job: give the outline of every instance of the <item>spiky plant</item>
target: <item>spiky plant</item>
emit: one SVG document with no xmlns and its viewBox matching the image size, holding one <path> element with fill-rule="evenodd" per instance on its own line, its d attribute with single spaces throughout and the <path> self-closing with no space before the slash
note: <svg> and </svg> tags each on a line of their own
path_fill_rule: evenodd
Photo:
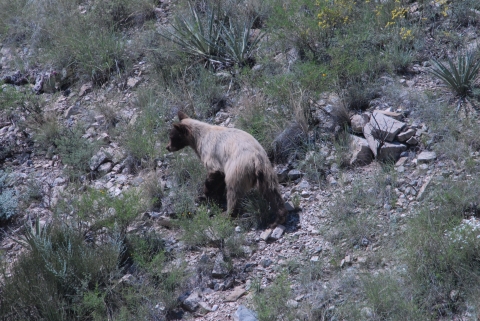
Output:
<svg viewBox="0 0 480 321">
<path fill-rule="evenodd" d="M 230 23 L 228 29 L 224 24 L 223 27 L 224 31 L 222 35 L 225 44 L 226 54 L 230 60 L 241 67 L 250 63 L 251 61 L 253 51 L 258 45 L 264 34 L 260 33 L 252 36 L 251 30 L 253 23 L 253 19 L 250 23 L 238 24 Z"/>
<path fill-rule="evenodd" d="M 213 63 L 223 62 L 221 52 L 221 47 L 218 42 L 221 41 L 222 23 L 217 20 L 213 11 L 212 11 L 208 17 L 205 28 L 199 16 L 194 8 L 190 4 L 190 9 L 191 15 L 190 19 L 176 17 L 175 22 L 172 26 L 175 32 L 168 32 L 168 35 L 160 34 L 164 37 L 172 41 L 178 45 L 189 54 L 193 56 L 199 57 Z"/>
<path fill-rule="evenodd" d="M 433 66 L 430 70 L 430 72 L 441 80 L 453 91 L 458 95 L 459 99 L 458 110 L 467 97 L 472 97 L 472 85 L 477 78 L 480 67 L 480 60 L 474 58 L 476 57 L 471 51 L 464 56 L 458 56 L 457 64 L 456 65 L 450 57 L 448 59 L 448 66 L 435 59 L 432 59 Z"/>
</svg>

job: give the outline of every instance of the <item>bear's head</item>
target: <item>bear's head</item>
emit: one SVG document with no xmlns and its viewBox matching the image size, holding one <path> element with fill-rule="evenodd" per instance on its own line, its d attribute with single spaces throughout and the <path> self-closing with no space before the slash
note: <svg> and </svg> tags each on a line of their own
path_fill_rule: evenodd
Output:
<svg viewBox="0 0 480 321">
<path fill-rule="evenodd" d="M 182 149 L 187 146 L 191 145 L 192 137 L 191 130 L 189 126 L 180 122 L 181 123 L 175 123 L 169 133 L 169 142 L 166 148 L 169 152 L 174 152 Z M 186 118 L 190 118 L 184 113 L 180 111 L 178 113 L 178 117 L 180 121 Z"/>
</svg>

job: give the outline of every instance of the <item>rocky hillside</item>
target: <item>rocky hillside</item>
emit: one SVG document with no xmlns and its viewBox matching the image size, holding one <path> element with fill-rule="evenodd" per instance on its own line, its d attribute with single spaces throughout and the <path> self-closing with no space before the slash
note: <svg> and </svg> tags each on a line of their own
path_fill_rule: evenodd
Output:
<svg viewBox="0 0 480 321">
<path fill-rule="evenodd" d="M 449 1 L 249 1 L 37 1 L 0 1 L 0 193 L 1 253 L 0 313 L 3 320 L 478 320 L 480 313 L 480 248 L 478 106 L 480 94 L 478 43 L 480 6 L 475 0 Z M 235 220 L 224 215 L 220 205 L 201 201 L 205 169 L 191 150 L 167 153 L 168 133 L 180 110 L 199 120 L 222 126 L 240 128 L 252 134 L 265 148 L 275 167 L 289 214 L 285 224 L 268 230 L 269 206 L 253 191 L 242 202 L 243 214 Z"/>
</svg>

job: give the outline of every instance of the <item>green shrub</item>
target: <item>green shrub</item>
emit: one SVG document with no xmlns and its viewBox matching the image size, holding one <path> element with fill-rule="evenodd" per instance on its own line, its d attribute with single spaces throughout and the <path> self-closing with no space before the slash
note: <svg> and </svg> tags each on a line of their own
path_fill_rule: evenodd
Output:
<svg viewBox="0 0 480 321">
<path fill-rule="evenodd" d="M 138 163 L 148 167 L 154 165 L 155 161 L 162 152 L 161 143 L 162 138 L 168 137 L 167 132 L 168 127 L 165 121 L 165 106 L 159 101 L 155 88 L 149 88 L 138 91 L 137 104 L 142 113 L 135 119 L 135 121 L 127 126 L 121 138 L 122 144 L 125 148 L 128 154 Z"/>
<path fill-rule="evenodd" d="M 374 276 L 364 276 L 362 279 L 362 286 L 367 302 L 368 306 L 373 309 L 373 317 L 368 320 L 412 320 L 429 320 L 429 316 L 418 306 L 414 295 L 408 291 L 411 289 L 403 283 L 401 278 L 392 274 L 381 274 Z"/>
<path fill-rule="evenodd" d="M 84 129 L 78 125 L 76 127 L 70 128 L 64 128 L 59 135 L 54 131 L 56 139 L 54 141 L 58 153 L 64 165 L 67 165 L 66 172 L 73 180 L 78 179 L 90 171 L 89 163 L 99 146 L 98 142 L 92 142 L 83 136 L 84 134 Z"/>
<path fill-rule="evenodd" d="M 205 246 L 209 244 L 214 244 L 223 249 L 228 238 L 235 237 L 235 227 L 230 217 L 223 215 L 219 209 L 213 206 L 210 209 L 205 206 L 200 206 L 194 214 L 186 215 L 181 216 L 178 222 L 183 231 L 182 238 L 187 245 L 194 246 Z"/>
<path fill-rule="evenodd" d="M 84 234 L 64 224 L 40 226 L 38 221 L 32 226 L 27 226 L 25 235 L 17 240 L 27 249 L 13 265 L 11 275 L 4 275 L 0 312 L 3 320 L 30 320 L 34 319 L 63 320 L 75 318 L 88 318 L 96 310 L 100 310 L 106 317 L 110 304 L 106 289 L 111 286 L 110 280 L 119 276 L 119 259 L 123 251 L 122 240 L 112 236 L 103 243 L 93 247 L 85 242 Z M 105 292 L 104 297 L 88 295 L 100 289 Z M 93 305 L 91 300 L 85 300 L 88 298 L 97 300 L 101 299 L 103 304 L 97 303 Z"/>
<path fill-rule="evenodd" d="M 253 58 L 253 51 L 258 45 L 261 38 L 261 34 L 251 36 L 250 31 L 254 21 L 246 22 L 236 21 L 237 16 L 224 16 L 219 6 L 209 10 L 205 17 L 198 13 L 196 9 L 190 5 L 189 17 L 185 19 L 177 16 L 173 25 L 174 32 L 167 31 L 162 35 L 177 44 L 181 49 L 190 55 L 208 62 L 212 67 L 229 66 L 235 64 L 241 67 L 247 65 L 254 66 L 249 63 Z"/>
<path fill-rule="evenodd" d="M 62 210 L 71 210 L 80 220 L 89 222 L 90 226 L 90 230 L 95 231 L 106 228 L 111 231 L 118 230 L 123 234 L 136 217 L 148 207 L 148 203 L 144 199 L 141 191 L 133 188 L 125 191 L 117 197 L 111 196 L 106 191 L 89 188 L 86 192 L 72 200 L 70 205 L 66 204 L 67 208 Z"/>
<path fill-rule="evenodd" d="M 471 180 L 455 182 L 440 185 L 432 190 L 428 199 L 431 205 L 427 208 L 420 209 L 414 218 L 408 222 L 406 238 L 406 260 L 414 288 L 422 305 L 427 309 L 437 310 L 441 306 L 446 311 L 454 311 L 462 306 L 462 302 L 475 297 L 478 293 L 478 287 L 473 285 L 479 283 L 480 269 L 479 259 L 480 255 L 480 247 L 478 227 L 478 220 L 470 215 L 475 215 L 480 188 L 477 177 Z M 460 297 L 452 301 L 449 296 L 452 290 L 459 291 Z M 469 217 L 468 221 L 463 217 Z"/>
<path fill-rule="evenodd" d="M 207 175 L 206 170 L 192 150 L 189 148 L 179 153 L 175 153 L 175 157 L 171 162 L 171 173 L 174 183 L 171 196 L 174 207 L 175 213 L 180 216 L 184 215 L 188 215 L 195 212 L 196 206 L 195 201 L 203 192 L 203 184 Z"/>
<path fill-rule="evenodd" d="M 290 283 L 289 283 L 287 274 L 284 272 L 277 277 L 274 281 L 273 284 L 263 290 L 259 291 L 254 295 L 253 300 L 254 306 L 260 321 L 272 321 L 280 319 L 283 320 L 293 320 L 295 315 L 293 311 L 288 307 L 286 303 L 291 295 Z"/>
<path fill-rule="evenodd" d="M 15 189 L 11 188 L 8 184 L 9 175 L 3 171 L 0 171 L 0 222 L 4 223 L 12 219 L 17 212 L 18 202 L 18 197 L 16 194 Z"/>
<path fill-rule="evenodd" d="M 141 282 L 135 285 L 132 290 L 160 301 L 164 308 L 165 314 L 177 307 L 179 303 L 178 298 L 182 293 L 186 284 L 186 280 L 189 275 L 185 262 L 177 260 L 173 261 L 172 253 L 167 253 L 165 249 L 165 242 L 160 236 L 154 233 L 148 233 L 143 235 L 132 235 L 128 237 L 127 242 L 129 246 L 128 252 L 131 256 L 132 262 L 138 269 L 137 273 Z M 141 299 L 141 295 L 133 295 L 133 300 L 132 304 L 136 303 L 140 305 L 149 306 Z"/>
</svg>

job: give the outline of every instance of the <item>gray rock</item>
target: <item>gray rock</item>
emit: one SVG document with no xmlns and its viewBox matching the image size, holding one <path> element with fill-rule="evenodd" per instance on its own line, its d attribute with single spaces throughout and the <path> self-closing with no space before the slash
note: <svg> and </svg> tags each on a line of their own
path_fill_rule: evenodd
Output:
<svg viewBox="0 0 480 321">
<path fill-rule="evenodd" d="M 294 308 L 292 309 L 298 308 L 299 304 L 298 302 L 292 299 L 290 299 L 286 302 L 286 306 L 290 308 Z"/>
<path fill-rule="evenodd" d="M 96 170 L 100 165 L 106 162 L 111 160 L 109 155 L 102 149 L 101 150 L 97 152 L 98 153 L 94 155 L 89 162 L 89 166 L 92 171 Z"/>
<path fill-rule="evenodd" d="M 233 316 L 235 321 L 258 321 L 257 313 L 247 308 L 243 305 L 240 305 Z"/>
<path fill-rule="evenodd" d="M 266 241 L 270 236 L 272 232 L 272 230 L 271 229 L 267 229 L 265 230 L 261 233 L 260 238 L 261 240 Z"/>
<path fill-rule="evenodd" d="M 240 297 L 246 293 L 246 291 L 243 286 L 238 286 L 234 288 L 234 290 L 225 297 L 225 301 L 228 302 L 233 302 L 237 301 Z"/>
<path fill-rule="evenodd" d="M 371 150 L 376 158 L 376 159 L 381 160 L 392 160 L 396 161 L 399 157 L 401 153 L 407 149 L 406 146 L 397 142 L 392 143 L 384 142 L 384 143 L 379 152 L 378 149 L 380 145 L 380 141 L 373 136 L 372 130 L 372 126 L 369 122 L 364 128 L 364 134 L 367 141 Z"/>
<path fill-rule="evenodd" d="M 80 113 L 80 102 L 76 102 L 75 104 L 67 109 L 64 114 L 64 117 L 67 119 L 74 115 L 76 115 Z"/>
<path fill-rule="evenodd" d="M 273 148 L 272 148 L 271 154 L 276 163 L 284 163 L 295 157 L 295 156 L 300 148 L 307 140 L 307 136 L 301 125 L 297 123 L 293 123 L 287 127 L 284 131 L 277 136 L 272 143 Z"/>
<path fill-rule="evenodd" d="M 383 140 L 387 142 L 392 142 L 400 131 L 407 125 L 390 117 L 389 117 L 378 111 L 374 111 L 370 119 L 369 125 L 370 124 L 375 137 L 377 139 Z"/>
<path fill-rule="evenodd" d="M 285 208 L 288 209 L 286 210 L 290 212 L 295 211 L 295 208 L 292 202 L 288 201 L 289 202 L 285 202 Z"/>
<path fill-rule="evenodd" d="M 79 97 L 83 97 L 86 94 L 92 91 L 93 87 L 93 83 L 92 82 L 88 82 L 84 84 L 83 84 L 80 89 L 79 93 Z"/>
<path fill-rule="evenodd" d="M 373 154 L 366 139 L 354 135 L 350 135 L 351 140 L 350 144 L 351 150 L 352 155 L 350 159 L 350 165 L 356 166 L 357 165 L 366 165 L 371 162 L 373 158 Z"/>
<path fill-rule="evenodd" d="M 284 231 L 285 231 L 285 227 L 282 225 L 278 225 L 273 231 L 270 236 L 273 239 L 277 240 L 282 236 Z"/>
<path fill-rule="evenodd" d="M 110 172 L 113 167 L 112 164 L 112 162 L 107 162 L 102 164 L 98 167 L 98 171 L 103 174 Z"/>
<path fill-rule="evenodd" d="M 141 78 L 139 77 L 132 77 L 127 80 L 127 87 L 131 88 L 135 88 L 139 83 L 141 80 Z"/>
<path fill-rule="evenodd" d="M 363 129 L 364 127 L 369 121 L 370 120 L 368 115 L 367 114 L 363 114 L 359 115 L 358 114 L 351 117 L 351 128 L 353 132 L 358 133 L 363 133 Z"/>
<path fill-rule="evenodd" d="M 415 135 L 416 131 L 416 130 L 411 128 L 407 130 L 398 134 L 397 137 L 398 141 L 403 142 L 405 142 Z"/>
<path fill-rule="evenodd" d="M 417 164 L 421 164 L 433 162 L 436 158 L 436 152 L 424 151 L 420 153 L 417 158 Z"/>
<path fill-rule="evenodd" d="M 287 181 L 289 177 L 288 175 L 289 171 L 288 167 L 286 166 L 277 166 L 275 170 L 278 178 L 279 183 L 282 183 Z"/>
<path fill-rule="evenodd" d="M 328 183 L 333 186 L 336 186 L 338 184 L 334 176 L 330 175 L 328 175 L 327 178 Z"/>
<path fill-rule="evenodd" d="M 293 169 L 295 170 L 290 170 L 288 173 L 288 179 L 291 180 L 295 180 L 301 177 L 302 175 L 302 174 L 299 170 Z"/>
<path fill-rule="evenodd" d="M 405 142 L 409 145 L 416 145 L 418 144 L 418 140 L 415 136 L 413 137 L 412 137 Z"/>
<path fill-rule="evenodd" d="M 224 257 L 222 253 L 220 252 L 217 256 L 215 260 L 214 265 L 212 272 L 212 277 L 217 278 L 223 278 L 228 275 L 228 270 L 226 266 L 226 262 L 224 261 Z"/>
<path fill-rule="evenodd" d="M 193 291 L 188 297 L 184 299 L 181 303 L 182 308 L 190 312 L 194 312 L 198 309 L 201 299 L 198 292 L 197 291 Z"/>
</svg>

